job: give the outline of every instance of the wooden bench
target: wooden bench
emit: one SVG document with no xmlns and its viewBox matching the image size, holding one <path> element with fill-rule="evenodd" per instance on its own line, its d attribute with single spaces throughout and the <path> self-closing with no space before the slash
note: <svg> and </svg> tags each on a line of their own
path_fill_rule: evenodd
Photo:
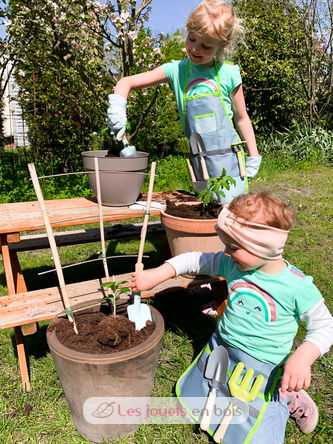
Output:
<svg viewBox="0 0 333 444">
<path fill-rule="evenodd" d="M 0 298 L 0 329 L 27 325 L 32 323 L 51 319 L 59 315 L 64 309 L 59 286 L 49 288 L 21 293 L 11 296 L 4 296 Z M 155 287 L 151 290 L 142 292 L 141 298 L 149 298 L 158 294 L 172 292 L 198 286 L 209 283 L 213 285 L 219 283 L 224 282 L 224 278 L 216 278 L 205 276 L 200 276 L 193 278 L 189 278 L 181 276 L 169 280 Z M 78 303 L 84 302 L 89 303 L 92 301 L 102 298 L 106 291 L 100 286 L 106 279 L 95 279 L 93 280 L 70 284 L 66 285 L 71 306 Z M 115 276 L 116 281 L 121 280 L 130 281 L 131 273 L 127 273 Z M 123 298 L 128 301 L 129 297 Z"/>
<path fill-rule="evenodd" d="M 88 228 L 88 229 L 54 232 L 55 239 L 58 247 L 63 246 L 68 246 L 86 243 L 100 242 L 100 232 L 99 228 Z M 16 238 L 13 235 L 9 244 L 9 250 L 18 252 L 49 248 L 49 241 L 46 233 L 39 233 L 41 234 L 22 235 Z M 114 240 L 141 236 L 140 235 L 142 226 L 142 223 L 134 223 L 130 224 L 117 224 L 104 228 L 105 240 Z M 152 235 L 161 238 L 164 243 L 165 237 L 165 228 L 160 222 L 156 221 L 157 222 L 148 222 L 147 231 L 147 235 Z"/>
</svg>

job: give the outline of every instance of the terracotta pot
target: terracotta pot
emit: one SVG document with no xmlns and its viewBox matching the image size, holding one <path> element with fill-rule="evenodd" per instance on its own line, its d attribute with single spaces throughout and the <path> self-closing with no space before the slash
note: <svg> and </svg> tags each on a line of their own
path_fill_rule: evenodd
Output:
<svg viewBox="0 0 333 444">
<path fill-rule="evenodd" d="M 83 160 L 84 168 L 88 171 L 95 172 L 94 157 L 98 157 L 98 165 L 100 172 L 101 194 L 102 204 L 108 206 L 125 206 L 133 204 L 137 199 L 141 191 L 145 176 L 144 174 L 148 163 L 148 153 L 138 151 L 136 157 L 105 157 L 108 150 L 99 150 L 95 151 L 87 151 L 81 153 Z M 88 174 L 88 178 L 90 186 L 96 197 L 96 180 L 94 174 Z"/>
<path fill-rule="evenodd" d="M 223 244 L 219 238 L 214 228 L 217 222 L 217 219 L 187 219 L 173 216 L 165 213 L 165 206 L 160 212 L 161 223 L 164 225 L 170 249 L 173 256 L 192 251 L 213 252 L 218 252 L 224 249 Z M 193 205 L 193 202 L 189 202 L 189 205 Z"/>
<path fill-rule="evenodd" d="M 153 307 L 149 306 L 155 326 L 153 334 L 145 341 L 139 345 L 125 351 L 106 354 L 91 354 L 76 351 L 65 346 L 58 340 L 54 327 L 59 322 L 59 318 L 53 319 L 47 330 L 47 341 L 71 412 L 72 418 L 78 433 L 87 439 L 94 442 L 103 442 L 109 439 L 119 439 L 132 434 L 139 428 L 139 424 L 95 424 L 86 421 L 83 411 L 85 402 L 89 399 L 95 397 L 149 397 L 151 393 L 164 329 L 164 321 L 160 313 Z M 73 306 L 73 310 L 87 306 L 87 302 Z M 90 312 L 100 310 L 100 304 L 93 308 L 89 308 Z"/>
</svg>

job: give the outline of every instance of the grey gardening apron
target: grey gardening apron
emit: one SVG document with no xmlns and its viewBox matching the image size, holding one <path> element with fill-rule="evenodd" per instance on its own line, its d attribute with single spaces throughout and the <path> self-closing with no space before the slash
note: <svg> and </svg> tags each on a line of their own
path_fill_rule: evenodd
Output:
<svg viewBox="0 0 333 444">
<path fill-rule="evenodd" d="M 238 143 L 240 139 L 226 110 L 220 87 L 220 81 L 216 62 L 214 60 L 216 73 L 217 91 L 187 97 L 186 93 L 191 66 L 191 62 L 188 63 L 185 79 L 183 100 L 184 102 L 184 121 L 185 135 L 189 141 L 193 132 L 198 132 L 201 136 L 204 142 L 206 149 L 206 153 L 200 154 L 190 154 L 189 157 L 195 173 L 196 178 L 204 187 L 206 183 L 203 179 L 203 175 L 201 165 L 198 156 L 203 155 L 206 162 L 209 177 L 214 178 L 220 176 L 224 167 L 227 174 L 236 180 L 236 186 L 231 185 L 230 190 L 224 190 L 227 197 L 217 196 L 222 204 L 230 202 L 233 198 L 242 193 L 247 192 L 248 188 L 248 182 L 247 177 L 241 178 L 236 154 L 231 147 L 231 144 Z M 242 151 L 243 162 L 245 166 L 244 152 Z"/>
<path fill-rule="evenodd" d="M 233 424 L 232 421 L 229 426 L 222 441 L 225 444 L 232 444 L 249 443 L 258 427 L 260 423 L 279 382 L 282 371 L 281 367 L 259 361 L 246 353 L 240 350 L 230 346 L 223 342 L 217 329 L 208 342 L 206 346 L 186 371 L 182 374 L 177 383 L 176 388 L 176 394 L 181 405 L 187 412 L 189 417 L 193 419 L 197 422 L 200 422 L 200 417 L 193 414 L 193 411 L 204 411 L 205 405 L 205 400 L 209 393 L 209 382 L 204 376 L 207 358 L 213 349 L 217 346 L 222 345 L 227 349 L 229 356 L 229 367 L 226 383 L 220 384 L 216 397 L 231 397 L 230 391 L 227 383 L 238 362 L 243 362 L 245 366 L 243 371 L 240 376 L 240 381 L 246 371 L 251 367 L 254 371 L 253 381 L 260 374 L 264 376 L 264 381 L 254 401 L 246 403 L 246 409 L 243 402 L 234 397 L 232 399 L 232 403 L 249 414 L 248 415 L 246 422 Z M 221 417 L 215 415 L 213 410 L 210 427 L 209 426 L 208 433 L 213 436 L 221 421 Z M 201 403 L 200 407 L 197 402 Z"/>
</svg>

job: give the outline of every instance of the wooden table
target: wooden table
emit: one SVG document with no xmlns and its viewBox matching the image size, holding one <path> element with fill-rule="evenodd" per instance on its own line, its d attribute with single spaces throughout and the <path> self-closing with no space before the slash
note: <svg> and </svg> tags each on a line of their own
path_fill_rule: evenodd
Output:
<svg viewBox="0 0 333 444">
<path fill-rule="evenodd" d="M 26 356 L 24 347 L 23 336 L 35 333 L 36 329 L 36 322 L 57 316 L 63 309 L 59 286 L 40 290 L 28 291 L 26 286 L 17 255 L 17 251 L 48 247 L 47 239 L 29 239 L 28 248 L 21 239 L 21 232 L 44 230 L 44 223 L 38 201 L 4 204 L 0 204 L 0 239 L 8 296 L 0 297 L 0 328 L 14 327 L 17 351 L 23 388 L 27 391 L 31 390 Z M 45 202 L 52 227 L 62 227 L 85 224 L 99 223 L 98 206 L 94 199 L 78 198 L 70 199 L 49 200 Z M 164 283 L 151 290 L 142 293 L 142 297 L 149 297 L 158 293 L 196 286 L 206 283 L 219 284 L 225 284 L 223 278 L 217 278 L 199 277 L 190 279 L 179 276 Z M 76 283 L 67 285 L 71 305 L 79 302 L 95 300 L 101 297 L 101 279 Z M 112 221 L 123 220 L 131 218 L 144 218 L 144 209 L 135 210 L 128 207 L 109 207 L 103 206 L 103 221 Z M 56 240 L 57 245 L 69 245 L 88 241 L 85 231 L 81 236 L 76 232 L 67 232 L 61 241 Z M 115 276 L 116 280 L 128 280 L 131 274 Z M 121 229 L 118 238 L 126 235 L 125 224 Z M 90 237 L 90 241 L 99 241 L 99 234 L 95 235 Z M 159 210 L 151 209 L 150 215 L 159 215 Z M 215 292 L 221 294 L 220 288 Z"/>
<path fill-rule="evenodd" d="M 10 249 L 10 243 L 14 242 L 19 243 L 22 231 L 31 231 L 44 229 L 44 224 L 40 208 L 37 200 L 30 202 L 24 202 L 4 204 L 0 204 L 0 233 L 1 251 L 3 259 L 8 295 L 10 297 L 22 293 L 26 293 L 27 289 L 16 252 Z M 78 198 L 74 199 L 63 199 L 46 201 L 46 206 L 52 227 L 63 227 L 74 225 L 98 223 L 99 219 L 97 202 L 93 199 L 87 198 Z M 22 329 L 24 335 L 31 334 L 36 331 L 35 322 L 31 324 L 25 324 L 22 328 L 18 326 L 14 326 L 17 350 L 20 367 L 22 382 L 26 390 L 30 390 L 29 376 L 22 335 Z M 144 208 L 141 210 L 133 210 L 128 207 L 109 207 L 103 206 L 103 221 L 112 221 L 143 217 L 144 213 Z M 159 210 L 150 210 L 151 215 L 159 215 Z M 4 304 L 6 302 L 1 298 L 0 303 Z"/>
</svg>

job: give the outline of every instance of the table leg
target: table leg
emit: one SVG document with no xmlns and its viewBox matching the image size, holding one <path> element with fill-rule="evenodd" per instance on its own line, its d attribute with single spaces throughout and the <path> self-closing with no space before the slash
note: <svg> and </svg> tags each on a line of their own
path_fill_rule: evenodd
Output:
<svg viewBox="0 0 333 444">
<path fill-rule="evenodd" d="M 1 251 L 3 259 L 6 281 L 7 285 L 8 295 L 15 295 L 17 292 L 17 284 L 19 283 L 20 287 L 25 286 L 24 280 L 22 275 L 18 280 L 14 280 L 14 271 L 17 279 L 17 267 L 19 267 L 18 260 L 16 254 L 11 254 L 9 250 L 7 236 L 6 234 L 0 234 L 1 246 Z M 15 334 L 16 344 L 19 363 L 22 383 L 23 387 L 26 392 L 30 391 L 30 382 L 28 369 L 22 334 L 20 327 L 14 327 Z M 12 267 L 12 259 L 14 261 Z"/>
</svg>

